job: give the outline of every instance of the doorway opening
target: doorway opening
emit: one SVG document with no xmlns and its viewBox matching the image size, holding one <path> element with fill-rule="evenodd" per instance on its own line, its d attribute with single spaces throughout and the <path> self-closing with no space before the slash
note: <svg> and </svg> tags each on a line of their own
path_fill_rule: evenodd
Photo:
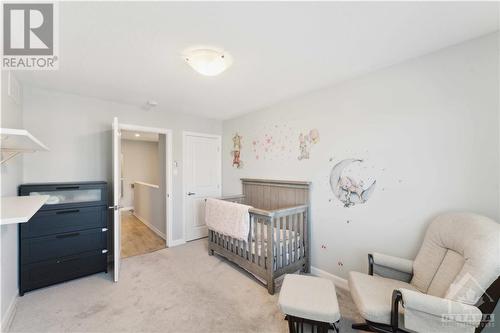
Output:
<svg viewBox="0 0 500 333">
<path fill-rule="evenodd" d="M 160 129 L 124 124 L 120 124 L 120 195 L 119 202 L 121 219 L 120 238 L 120 257 L 124 258 L 148 253 L 163 249 L 168 245 L 169 228 L 170 198 L 171 176 L 170 178 L 171 136 L 169 130 Z"/>
</svg>

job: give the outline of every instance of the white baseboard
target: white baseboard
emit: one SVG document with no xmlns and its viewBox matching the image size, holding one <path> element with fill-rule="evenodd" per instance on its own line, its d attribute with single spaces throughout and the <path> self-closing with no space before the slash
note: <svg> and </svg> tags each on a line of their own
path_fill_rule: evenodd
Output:
<svg viewBox="0 0 500 333">
<path fill-rule="evenodd" d="M 311 269 L 311 274 L 320 277 L 332 280 L 334 283 L 336 287 L 346 290 L 349 290 L 349 288 L 347 280 L 345 279 L 330 273 L 320 269 L 312 266 Z"/>
<path fill-rule="evenodd" d="M 172 247 L 182 245 L 186 243 L 187 242 L 183 239 L 178 239 L 176 240 L 172 240 L 168 246 L 168 247 Z"/>
<path fill-rule="evenodd" d="M 124 207 L 120 208 L 120 211 L 129 211 L 134 210 L 134 207 L 132 206 L 126 206 L 128 207 Z"/>
<path fill-rule="evenodd" d="M 146 220 L 140 216 L 134 211 L 133 215 L 149 228 L 159 236 L 165 240 L 166 239 L 166 235 Z"/>
<path fill-rule="evenodd" d="M 1 323 L 1 332 L 8 332 L 9 329 L 14 318 L 16 311 L 17 300 L 18 296 L 16 295 L 17 296 L 13 297 L 6 311 Z"/>
</svg>

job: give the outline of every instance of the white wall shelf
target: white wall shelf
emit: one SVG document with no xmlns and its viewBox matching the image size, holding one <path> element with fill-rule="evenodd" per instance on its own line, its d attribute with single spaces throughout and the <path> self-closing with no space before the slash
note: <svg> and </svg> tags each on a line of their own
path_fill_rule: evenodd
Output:
<svg viewBox="0 0 500 333">
<path fill-rule="evenodd" d="M 29 196 L 7 197 L 0 197 L 1 204 L 0 221 L 1 225 L 11 224 L 22 223 L 28 222 L 31 217 L 45 204 L 49 197 L 48 195 L 41 195 L 37 196 Z"/>
<path fill-rule="evenodd" d="M 48 151 L 49 149 L 41 142 L 32 135 L 26 130 L 22 129 L 18 129 L 0 128 L 0 148 L 2 155 L 1 164 L 10 159 L 21 153 L 41 151 Z"/>
</svg>

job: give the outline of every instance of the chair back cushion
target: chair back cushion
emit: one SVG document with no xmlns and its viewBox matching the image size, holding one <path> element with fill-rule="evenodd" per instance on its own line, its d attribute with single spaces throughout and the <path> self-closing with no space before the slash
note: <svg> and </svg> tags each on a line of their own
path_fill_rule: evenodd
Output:
<svg viewBox="0 0 500 333">
<path fill-rule="evenodd" d="M 421 248 L 414 262 L 411 284 L 421 292 L 469 304 L 475 304 L 488 287 L 495 281 L 500 274 L 500 224 L 486 217 L 470 213 L 449 213 L 436 217 L 428 228 Z"/>
</svg>

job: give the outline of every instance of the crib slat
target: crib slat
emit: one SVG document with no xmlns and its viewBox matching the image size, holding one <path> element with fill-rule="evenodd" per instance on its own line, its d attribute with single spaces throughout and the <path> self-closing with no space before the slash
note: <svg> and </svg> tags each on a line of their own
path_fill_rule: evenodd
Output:
<svg viewBox="0 0 500 333">
<path fill-rule="evenodd" d="M 249 224 L 249 232 L 246 249 L 246 259 L 250 261 L 251 261 L 252 247 L 253 246 L 252 241 L 252 215 L 250 215 Z"/>
<path fill-rule="evenodd" d="M 293 237 L 295 238 L 293 244 L 293 262 L 296 262 L 298 258 L 298 253 L 297 253 L 299 245 L 299 232 L 297 226 L 297 218 L 298 218 L 297 214 L 293 214 L 293 231 L 294 229 Z"/>
<path fill-rule="evenodd" d="M 286 265 L 286 222 L 284 218 L 282 216 L 280 219 L 282 222 L 282 227 L 280 231 L 283 230 L 283 242 L 282 246 L 280 244 L 280 247 L 282 247 L 282 255 L 281 267 L 287 266 Z"/>
<path fill-rule="evenodd" d="M 308 257 L 310 256 L 309 249 L 309 224 L 308 226 L 309 223 L 307 219 L 307 209 L 303 214 L 302 212 L 302 217 L 304 221 L 304 257 L 310 258 Z"/>
<path fill-rule="evenodd" d="M 288 226 L 287 230 L 288 234 L 288 257 L 287 261 L 289 265 L 290 264 L 292 263 L 292 245 L 293 241 L 292 224 L 292 219 L 293 215 L 290 215 L 286 217 L 287 221 L 287 226 Z"/>
<path fill-rule="evenodd" d="M 257 230 L 258 224 L 256 219 L 252 216 L 254 232 L 254 237 L 253 239 L 254 249 L 252 258 L 252 262 L 255 263 L 259 260 L 257 260 L 258 252 L 258 235 Z"/>
<path fill-rule="evenodd" d="M 293 215 L 289 215 L 288 217 L 287 215 L 288 223 L 288 232 L 289 236 L 288 247 L 288 264 L 291 265 L 293 261 L 291 260 L 293 260 L 292 255 L 293 257 L 293 246 L 294 242 L 293 225 Z"/>
<path fill-rule="evenodd" d="M 260 258 L 261 250 L 260 246 L 261 244 L 260 240 L 261 240 L 260 228 L 259 224 L 261 219 L 257 218 L 255 220 L 255 231 L 256 237 L 255 241 L 256 245 L 256 258 L 255 260 L 257 265 L 260 265 Z"/>
<path fill-rule="evenodd" d="M 266 261 L 266 242 L 264 241 L 264 237 L 266 230 L 266 224 L 264 219 L 260 219 L 260 249 L 259 266 L 265 267 Z"/>
<path fill-rule="evenodd" d="M 263 244 L 260 243 L 262 236 L 260 233 L 260 220 L 261 219 L 257 218 L 255 220 L 255 245 L 257 248 L 257 249 L 255 253 L 255 262 L 256 262 L 259 267 L 260 265 L 260 251 L 263 250 L 259 247 Z"/>
<path fill-rule="evenodd" d="M 276 222 L 277 226 L 276 231 L 276 241 L 275 246 L 277 250 L 276 257 L 276 269 L 278 269 L 282 266 L 280 265 L 281 257 L 281 245 L 280 247 L 281 241 L 281 218 L 276 218 Z"/>
<path fill-rule="evenodd" d="M 295 218 L 296 214 L 294 214 L 290 216 L 291 222 L 291 226 L 292 246 L 292 250 L 290 254 L 290 263 L 291 263 L 295 262 L 296 248 L 296 241 L 295 222 Z"/>
<path fill-rule="evenodd" d="M 304 236 L 303 234 L 304 230 L 303 219 L 303 215 L 301 212 L 298 216 L 300 232 L 301 241 L 300 242 L 299 257 L 300 259 L 303 258 L 304 244 Z"/>
</svg>

